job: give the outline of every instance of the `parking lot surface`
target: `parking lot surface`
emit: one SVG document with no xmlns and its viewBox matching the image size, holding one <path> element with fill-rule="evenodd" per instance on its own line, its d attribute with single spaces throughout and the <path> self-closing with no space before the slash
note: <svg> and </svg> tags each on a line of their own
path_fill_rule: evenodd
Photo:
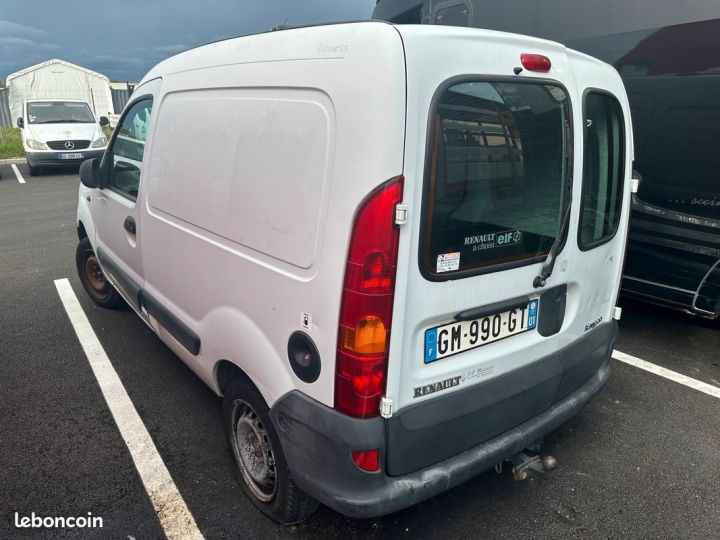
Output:
<svg viewBox="0 0 720 540">
<path fill-rule="evenodd" d="M 14 526 L 15 515 L 102 516 L 103 529 L 64 529 L 62 535 L 81 538 L 158 538 L 165 534 L 133 461 L 57 293 L 53 280 L 68 278 L 82 308 L 204 538 L 516 538 L 633 537 L 656 538 L 720 538 L 720 413 L 719 398 L 614 360 L 609 384 L 584 411 L 546 439 L 544 451 L 557 458 L 559 466 L 550 479 L 514 482 L 507 466 L 501 474 L 490 471 L 444 494 L 396 514 L 370 520 L 351 520 L 322 507 L 303 524 L 285 528 L 266 519 L 243 497 L 235 478 L 235 467 L 221 427 L 221 401 L 128 309 L 111 312 L 95 306 L 83 291 L 75 271 L 77 169 L 44 172 L 42 176 L 31 178 L 24 162 L 16 166 L 25 183 L 20 183 L 8 162 L 0 166 L 0 537 L 54 537 L 60 533 L 52 529 L 19 529 Z M 720 388 L 720 325 L 624 299 L 618 350 Z"/>
</svg>

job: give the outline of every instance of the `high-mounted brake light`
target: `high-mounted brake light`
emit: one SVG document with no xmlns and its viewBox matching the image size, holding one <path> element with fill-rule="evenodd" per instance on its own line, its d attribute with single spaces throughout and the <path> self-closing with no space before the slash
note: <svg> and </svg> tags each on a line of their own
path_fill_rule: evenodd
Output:
<svg viewBox="0 0 720 540">
<path fill-rule="evenodd" d="M 552 66 L 550 59 L 543 55 L 537 54 L 523 53 L 521 56 L 521 62 L 523 67 L 529 71 L 544 72 L 548 72 Z"/>
<path fill-rule="evenodd" d="M 397 177 L 387 182 L 371 193 L 361 205 L 355 217 L 346 265 L 339 323 L 335 393 L 335 408 L 351 416 L 365 418 L 379 415 L 380 400 L 385 390 L 390 332 L 397 260 L 399 230 L 395 223 L 395 207 L 402 199 L 403 177 Z"/>
</svg>

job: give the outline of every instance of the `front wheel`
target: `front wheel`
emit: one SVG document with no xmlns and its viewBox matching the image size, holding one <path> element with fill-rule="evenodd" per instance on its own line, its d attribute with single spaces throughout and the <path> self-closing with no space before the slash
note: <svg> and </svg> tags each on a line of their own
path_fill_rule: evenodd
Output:
<svg viewBox="0 0 720 540">
<path fill-rule="evenodd" d="M 76 265 L 79 276 L 83 286 L 90 297 L 100 306 L 110 309 L 116 309 L 123 303 L 122 298 L 119 294 L 105 277 L 88 238 L 83 238 L 79 243 L 76 250 Z"/>
<path fill-rule="evenodd" d="M 237 467 L 240 485 L 243 492 L 258 509 L 276 522 L 287 525 L 302 521 L 317 509 L 318 502 L 302 491 L 295 485 L 290 475 L 279 438 L 270 419 L 267 405 L 257 389 L 245 378 L 236 376 L 229 384 L 225 392 L 223 406 L 223 416 L 225 429 Z"/>
<path fill-rule="evenodd" d="M 27 163 L 29 169 L 30 175 L 31 176 L 38 176 L 40 172 L 40 168 L 37 166 L 31 166 L 29 160 Z"/>
</svg>

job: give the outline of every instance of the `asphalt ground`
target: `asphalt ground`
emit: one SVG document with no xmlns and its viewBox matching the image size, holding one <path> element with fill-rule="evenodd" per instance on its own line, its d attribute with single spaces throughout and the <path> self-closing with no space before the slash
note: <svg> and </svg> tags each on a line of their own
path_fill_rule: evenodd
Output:
<svg viewBox="0 0 720 540">
<path fill-rule="evenodd" d="M 614 360 L 609 384 L 585 410 L 546 439 L 545 452 L 556 457 L 560 465 L 550 479 L 515 482 L 507 468 L 501 475 L 491 471 L 415 507 L 375 520 L 352 520 L 323 507 L 302 524 L 286 528 L 269 521 L 244 498 L 235 479 L 235 467 L 221 427 L 221 402 L 130 310 L 108 311 L 94 306 L 83 290 L 75 271 L 77 169 L 50 171 L 32 178 L 24 162 L 17 165 L 26 182 L 20 185 L 7 162 L 0 169 L 0 538 L 161 538 L 163 530 L 52 282 L 67 277 L 89 320 L 204 538 L 578 538 L 720 538 L 720 402 L 717 398 Z M 720 326 L 679 313 L 624 300 L 619 350 L 715 386 L 720 386 Z M 20 516 L 102 516 L 103 529 L 19 529 L 14 526 L 15 512 Z"/>
</svg>

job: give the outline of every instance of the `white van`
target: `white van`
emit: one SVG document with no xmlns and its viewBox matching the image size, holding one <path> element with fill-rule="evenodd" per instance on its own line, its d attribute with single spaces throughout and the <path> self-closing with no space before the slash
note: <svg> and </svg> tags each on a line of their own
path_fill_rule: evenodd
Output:
<svg viewBox="0 0 720 540">
<path fill-rule="evenodd" d="M 617 329 L 615 308 L 626 240 L 633 153 L 629 107 L 620 77 L 610 66 L 551 42 L 503 33 L 471 29 L 362 22 L 290 29 L 214 43 L 172 57 L 151 70 L 134 92 L 103 158 L 82 164 L 78 211 L 78 270 L 85 289 L 99 305 L 113 307 L 123 298 L 174 352 L 224 400 L 224 422 L 246 496 L 267 515 L 286 524 L 304 519 L 320 502 L 348 516 L 369 517 L 393 512 L 438 494 L 510 458 L 521 478 L 540 462 L 522 452 L 577 413 L 605 384 Z"/>
<path fill-rule="evenodd" d="M 85 101 L 68 99 L 56 100 L 46 99 L 42 100 L 28 100 L 23 105 L 23 116 L 17 119 L 17 125 L 21 130 L 21 138 L 31 176 L 39 174 L 40 167 L 57 165 L 80 164 L 85 160 L 103 156 L 108 141 L 100 127 L 109 124 L 107 117 L 96 119 L 89 105 Z"/>
</svg>

